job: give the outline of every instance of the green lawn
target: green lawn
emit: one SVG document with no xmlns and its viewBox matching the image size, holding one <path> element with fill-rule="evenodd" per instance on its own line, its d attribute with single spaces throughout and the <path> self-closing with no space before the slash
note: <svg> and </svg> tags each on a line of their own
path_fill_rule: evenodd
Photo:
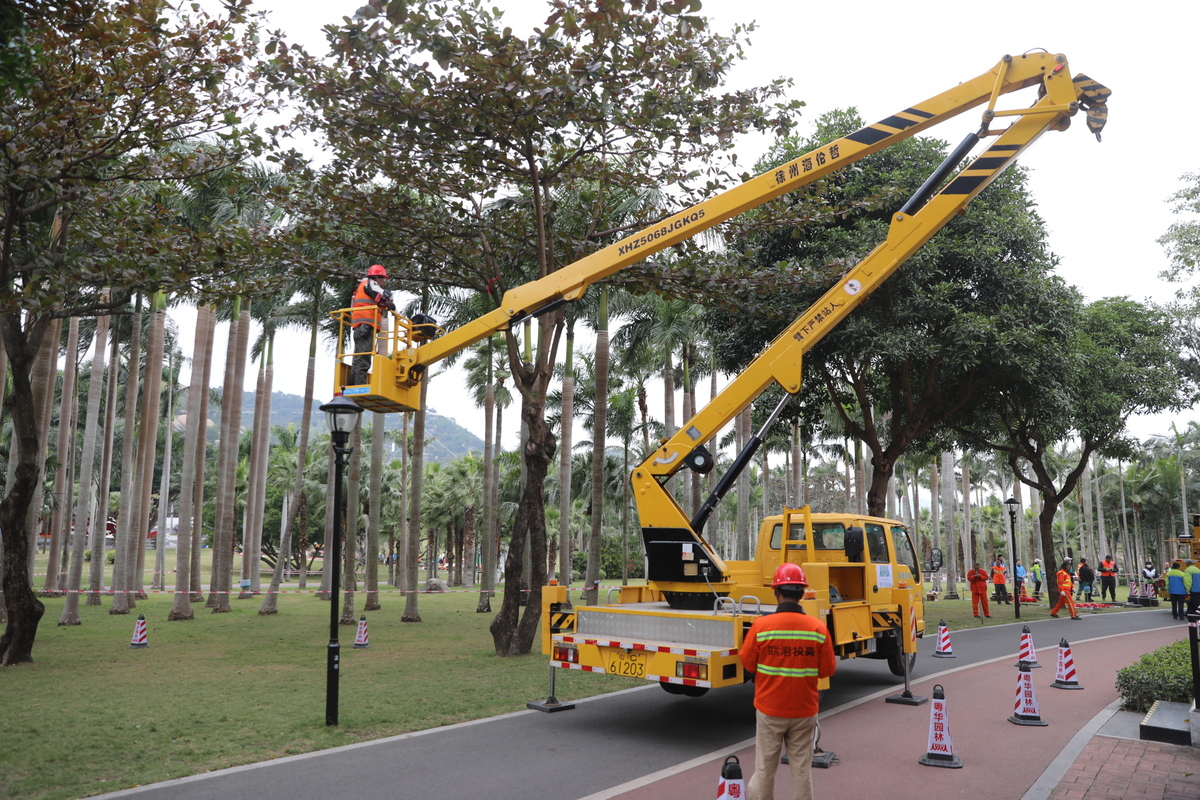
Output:
<svg viewBox="0 0 1200 800">
<path fill-rule="evenodd" d="M 382 609 L 369 614 L 370 649 L 353 650 L 355 627 L 341 627 L 342 656 L 339 727 L 325 727 L 324 714 L 329 607 L 311 594 L 284 594 L 276 616 L 258 616 L 261 598 L 232 601 L 233 613 L 216 615 L 197 604 L 194 621 L 167 623 L 171 595 L 153 595 L 128 616 L 109 616 L 110 597 L 99 607 L 81 606 L 82 626 L 56 627 L 63 600 L 48 597 L 32 664 L 0 670 L 0 796 L 37 800 L 70 799 L 202 772 L 520 710 L 526 701 L 547 697 L 549 668 L 542 655 L 502 659 L 494 656 L 488 627 L 493 615 L 476 613 L 477 592 L 419 595 L 422 624 L 401 624 L 402 595 L 382 593 Z M 557 673 L 556 696 L 568 700 L 643 684 L 639 681 L 565 670 Z M 967 599 L 926 604 L 927 631 L 933 636 L 940 618 L 954 630 L 977 625 Z M 149 648 L 129 648 L 137 613 L 147 616 Z M 993 606 L 989 626 L 1013 621 L 1013 606 Z M 1022 621 L 1048 617 L 1048 607 L 1022 606 Z"/>
</svg>

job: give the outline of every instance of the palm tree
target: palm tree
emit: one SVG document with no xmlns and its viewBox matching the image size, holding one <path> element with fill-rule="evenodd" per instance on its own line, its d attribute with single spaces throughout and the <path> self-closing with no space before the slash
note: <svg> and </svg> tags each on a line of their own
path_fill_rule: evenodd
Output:
<svg viewBox="0 0 1200 800">
<path fill-rule="evenodd" d="M 93 473 L 101 392 L 104 370 L 104 361 L 110 317 L 102 315 L 99 319 L 94 339 L 94 352 L 90 374 L 83 447 L 80 464 L 79 494 L 74 517 L 76 530 L 66 597 L 59 624 L 80 625 L 79 600 L 82 581 L 82 568 L 85 546 L 85 531 L 90 533 L 90 544 L 94 559 L 102 561 L 105 526 L 99 514 L 96 518 L 91 518 Z"/>
<path fill-rule="evenodd" d="M 213 310 L 209 305 L 202 305 L 198 309 L 189 389 L 180 493 L 176 558 L 176 580 L 173 606 L 168 616 L 168 621 L 194 619 L 194 614 L 190 603 L 191 591 L 193 539 L 201 536 L 200 526 L 194 522 L 201 518 L 196 514 L 197 484 L 204 482 L 197 475 L 197 453 L 205 448 L 207 427 L 200 415 L 206 388 L 205 379 L 207 372 L 208 340 L 215 321 Z"/>
</svg>

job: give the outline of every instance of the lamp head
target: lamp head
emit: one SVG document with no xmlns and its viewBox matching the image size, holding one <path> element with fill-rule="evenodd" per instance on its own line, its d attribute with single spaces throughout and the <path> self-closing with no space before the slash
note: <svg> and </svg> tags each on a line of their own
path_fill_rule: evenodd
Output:
<svg viewBox="0 0 1200 800">
<path fill-rule="evenodd" d="M 328 427 L 335 441 L 344 443 L 357 426 L 363 410 L 360 406 L 342 395 L 337 395 L 329 402 L 318 408 L 325 413 Z"/>
</svg>

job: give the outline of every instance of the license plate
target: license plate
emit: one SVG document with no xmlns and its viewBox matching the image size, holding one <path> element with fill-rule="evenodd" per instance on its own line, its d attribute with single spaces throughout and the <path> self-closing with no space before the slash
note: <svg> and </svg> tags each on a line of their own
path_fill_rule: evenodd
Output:
<svg viewBox="0 0 1200 800">
<path fill-rule="evenodd" d="M 622 650 L 615 650 L 610 653 L 607 670 L 611 674 L 640 678 L 644 678 L 646 673 L 647 654 L 643 652 L 626 652 Z"/>
</svg>

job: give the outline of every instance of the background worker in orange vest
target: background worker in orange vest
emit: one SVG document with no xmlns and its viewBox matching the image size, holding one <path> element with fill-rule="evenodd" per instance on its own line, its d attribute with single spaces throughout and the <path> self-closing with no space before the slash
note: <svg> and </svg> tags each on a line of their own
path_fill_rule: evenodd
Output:
<svg viewBox="0 0 1200 800">
<path fill-rule="evenodd" d="M 980 605 L 982 605 L 984 617 L 990 618 L 990 612 L 987 595 L 989 579 L 987 574 L 977 561 L 973 569 L 968 572 L 967 577 L 970 586 L 973 614 L 977 619 L 980 615 Z"/>
<path fill-rule="evenodd" d="M 1101 588 L 1101 602 L 1103 602 L 1107 591 L 1110 595 L 1111 601 L 1115 603 L 1116 581 L 1117 567 L 1111 555 L 1105 555 L 1103 559 L 1098 566 Z"/>
<path fill-rule="evenodd" d="M 1079 619 L 1073 596 L 1074 584 L 1071 571 L 1071 559 L 1065 559 L 1056 575 L 1059 597 L 1058 601 L 1051 612 L 1051 617 L 1058 618 L 1058 612 L 1065 603 L 1071 619 Z"/>
<path fill-rule="evenodd" d="M 389 277 L 383 265 L 375 264 L 368 269 L 366 277 L 358 283 L 351 301 L 352 311 L 353 348 L 355 353 L 349 385 L 367 384 L 375 347 L 376 333 L 380 327 L 383 309 L 396 311 L 391 293 L 383 288 L 383 284 Z"/>
<path fill-rule="evenodd" d="M 756 618 L 739 652 L 743 668 L 754 675 L 756 719 L 756 767 L 747 788 L 748 800 L 771 800 L 774 796 L 774 781 L 780 758 L 781 746 L 786 746 L 793 782 L 793 800 L 812 800 L 811 767 L 816 720 L 819 709 L 818 679 L 831 677 L 836 669 L 836 661 L 828 629 L 821 621 L 805 614 L 800 604 L 807 585 L 806 577 L 800 565 L 785 562 L 776 569 L 773 585 L 777 606 L 777 612 Z"/>
<path fill-rule="evenodd" d="M 1004 603 L 1011 604 L 1011 600 L 1008 593 L 1006 583 L 1007 578 L 1006 573 L 1006 569 L 1003 556 L 999 556 L 992 568 L 992 578 L 995 589 L 996 599 L 997 604 Z"/>
</svg>

